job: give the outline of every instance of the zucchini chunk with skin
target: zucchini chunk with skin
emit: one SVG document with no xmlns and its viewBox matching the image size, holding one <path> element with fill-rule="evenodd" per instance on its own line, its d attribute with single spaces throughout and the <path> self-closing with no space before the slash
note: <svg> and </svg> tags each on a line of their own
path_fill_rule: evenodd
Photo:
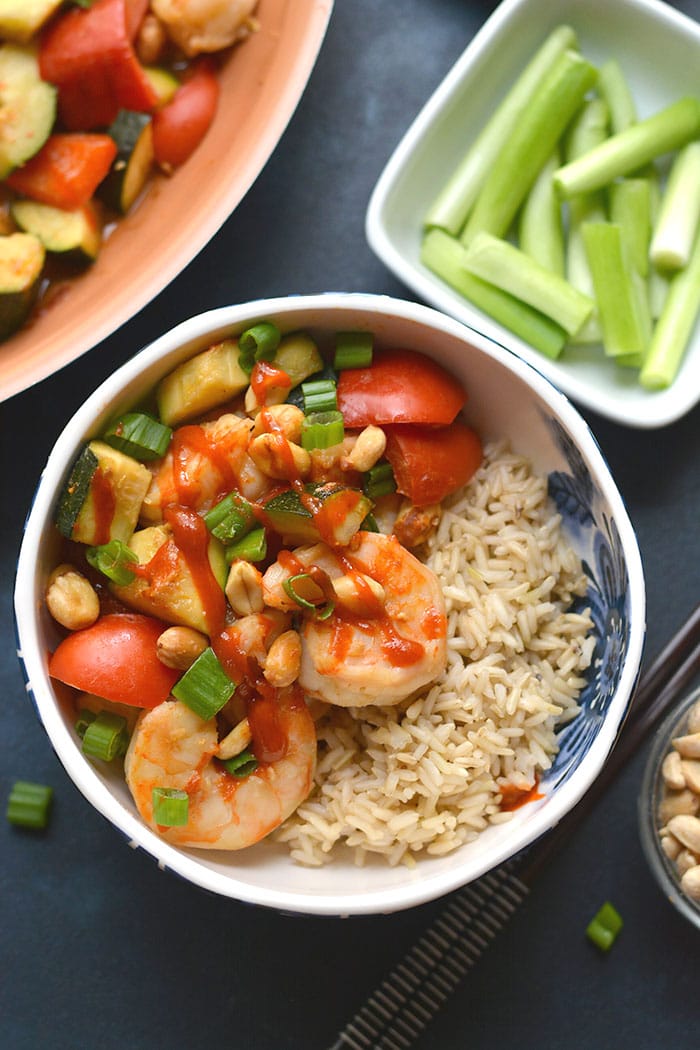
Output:
<svg viewBox="0 0 700 1050">
<path fill-rule="evenodd" d="M 2 0 L 0 7 L 0 37 L 19 43 L 27 43 L 37 31 L 61 5 L 64 0 Z"/>
<path fill-rule="evenodd" d="M 174 426 L 187 419 L 193 419 L 237 396 L 248 386 L 249 378 L 240 366 L 238 359 L 239 353 L 237 341 L 228 339 L 213 345 L 177 367 L 158 384 L 156 395 L 159 415 L 162 422 L 169 426 Z"/>
<path fill-rule="evenodd" d="M 289 376 L 292 388 L 298 385 L 309 377 L 323 368 L 324 363 L 314 341 L 307 335 L 303 333 L 295 333 L 284 337 L 281 341 L 274 358 L 274 365 L 282 370 Z"/>
<path fill-rule="evenodd" d="M 264 505 L 265 521 L 288 542 L 296 544 L 322 540 L 330 545 L 345 546 L 359 529 L 373 505 L 372 501 L 359 490 L 328 482 L 309 484 L 305 486 L 308 499 L 294 489 L 289 489 L 275 496 Z"/>
<path fill-rule="evenodd" d="M 55 519 L 58 530 L 67 538 L 89 545 L 100 545 L 116 539 L 128 544 L 136 527 L 142 503 L 151 482 L 151 473 L 144 465 L 101 441 L 94 440 L 87 445 L 74 465 L 59 501 Z"/>
<path fill-rule="evenodd" d="M 0 49 L 0 149 L 0 179 L 4 179 L 16 168 L 23 164 L 39 151 L 50 135 L 56 116 L 56 88 L 41 80 L 36 53 L 33 49 L 5 43 Z"/>
<path fill-rule="evenodd" d="M 102 241 L 101 225 L 93 206 L 89 204 L 70 211 L 53 207 L 49 205 L 28 200 L 18 200 L 11 205 L 11 215 L 18 226 L 27 233 L 31 233 L 41 241 L 47 251 L 65 256 L 71 255 L 79 262 L 92 262 L 98 256 Z"/>
<path fill-rule="evenodd" d="M 139 574 L 126 586 L 109 585 L 113 594 L 130 607 L 173 624 L 191 627 L 205 634 L 213 627 L 207 623 L 205 607 L 187 562 L 172 538 L 172 531 L 168 525 L 156 525 L 134 532 L 129 542 L 129 548 L 138 558 L 139 564 L 147 567 L 143 575 Z M 228 572 L 223 546 L 215 537 L 211 537 L 208 548 L 209 563 L 215 578 L 223 590 Z"/>
<path fill-rule="evenodd" d="M 26 320 L 36 299 L 45 257 L 45 250 L 38 238 L 26 233 L 14 233 L 6 236 L 0 236 L 0 338 L 6 338 L 19 328 Z"/>
<path fill-rule="evenodd" d="M 109 128 L 108 133 L 117 144 L 117 154 L 107 175 L 100 185 L 98 193 L 101 199 L 111 208 L 122 213 L 128 212 L 145 187 L 154 165 L 154 151 L 151 119 L 148 115 L 123 109 Z"/>
</svg>

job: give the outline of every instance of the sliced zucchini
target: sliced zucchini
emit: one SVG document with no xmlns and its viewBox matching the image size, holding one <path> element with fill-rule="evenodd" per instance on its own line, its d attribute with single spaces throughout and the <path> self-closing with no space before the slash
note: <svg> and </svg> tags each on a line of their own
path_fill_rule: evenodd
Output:
<svg viewBox="0 0 700 1050">
<path fill-rule="evenodd" d="M 160 382 L 155 393 L 160 418 L 167 426 L 174 426 L 186 419 L 192 419 L 226 402 L 246 389 L 249 379 L 238 363 L 238 346 L 235 340 L 223 340 L 180 365 Z"/>
<path fill-rule="evenodd" d="M 117 153 L 110 171 L 100 185 L 99 196 L 108 206 L 119 212 L 127 213 L 143 190 L 153 169 L 154 161 L 153 139 L 151 117 L 145 114 L 122 109 L 108 131 L 117 146 Z"/>
<path fill-rule="evenodd" d="M 137 531 L 131 537 L 129 547 L 137 556 L 141 565 L 147 565 L 166 543 L 171 547 L 162 556 L 152 562 L 152 570 L 145 576 L 138 576 L 127 586 L 110 585 L 111 591 L 128 606 L 171 623 L 190 627 L 208 634 L 211 628 L 207 621 L 205 608 L 194 578 L 185 559 L 173 540 L 171 529 L 166 525 L 156 525 Z M 209 562 L 216 580 L 224 587 L 228 571 L 223 546 L 212 536 L 208 550 Z"/>
<path fill-rule="evenodd" d="M 45 255 L 43 246 L 38 238 L 26 233 L 16 233 L 0 237 L 0 338 L 6 338 L 19 328 L 26 320 L 34 304 L 38 292 Z"/>
<path fill-rule="evenodd" d="M 274 364 L 281 369 L 289 376 L 294 387 L 324 367 L 324 362 L 313 340 L 307 335 L 303 333 L 295 333 L 284 337 L 281 341 L 274 358 Z"/>
<path fill-rule="evenodd" d="M 266 522 L 288 542 L 297 543 L 315 542 L 319 540 L 336 545 L 345 546 L 359 529 L 372 508 L 372 501 L 358 490 L 335 483 L 313 483 L 305 486 L 306 491 L 311 498 L 307 500 L 297 491 L 293 489 L 282 492 L 266 503 L 264 509 Z"/>
<path fill-rule="evenodd" d="M 12 44 L 5 44 L 0 49 L 0 112 L 2 116 L 0 123 L 0 179 L 6 178 L 12 170 L 25 162 L 40 150 L 50 135 L 56 116 L 56 88 L 41 80 L 36 53 L 33 49 Z"/>
<path fill-rule="evenodd" d="M 148 66 L 144 68 L 144 72 L 154 91 L 157 97 L 156 107 L 159 108 L 171 101 L 180 86 L 180 82 L 174 74 L 167 70 L 159 67 Z"/>
<path fill-rule="evenodd" d="M 59 501 L 55 520 L 59 532 L 72 540 L 90 545 L 104 544 L 115 538 L 129 544 L 137 522 L 141 506 L 152 479 L 151 473 L 144 465 L 101 441 L 91 441 L 75 463 Z"/>
<path fill-rule="evenodd" d="M 0 4 L 0 37 L 19 43 L 27 43 L 37 31 L 62 4 L 62 0 L 3 0 Z"/>
<path fill-rule="evenodd" d="M 88 262 L 94 261 L 99 253 L 102 241 L 102 233 L 101 226 L 94 208 L 90 203 L 77 209 L 68 211 L 29 200 L 17 200 L 11 206 L 11 216 L 21 229 L 32 234 L 39 239 L 47 251 L 64 255 L 72 253 L 81 261 Z"/>
</svg>

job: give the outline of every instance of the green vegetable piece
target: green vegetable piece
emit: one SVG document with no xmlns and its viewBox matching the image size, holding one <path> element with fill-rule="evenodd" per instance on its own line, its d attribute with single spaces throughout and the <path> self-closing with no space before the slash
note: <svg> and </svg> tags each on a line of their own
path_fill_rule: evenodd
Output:
<svg viewBox="0 0 700 1050">
<path fill-rule="evenodd" d="M 633 97 L 624 74 L 619 64 L 614 58 L 602 64 L 599 69 L 598 82 L 598 89 L 609 110 L 612 132 L 616 134 L 624 130 L 637 122 L 637 112 Z"/>
<path fill-rule="evenodd" d="M 55 521 L 58 530 L 63 536 L 70 538 L 75 523 L 86 500 L 89 492 L 93 476 L 98 466 L 98 458 L 89 446 L 86 446 L 74 464 L 61 497 L 56 514 Z"/>
<path fill-rule="evenodd" d="M 634 269 L 627 258 L 621 228 L 617 223 L 585 223 L 582 228 L 584 243 L 593 280 L 603 334 L 603 343 L 606 354 L 615 357 L 621 364 L 641 365 L 651 337 L 651 321 L 646 294 L 646 285 L 642 278 Z"/>
<path fill-rule="evenodd" d="M 329 448 L 342 442 L 345 435 L 343 417 L 339 411 L 320 412 L 316 411 L 304 417 L 301 428 L 301 444 L 304 449 L 308 450 Z"/>
<path fill-rule="evenodd" d="M 125 744 L 128 740 L 126 721 L 123 717 L 108 711 L 101 711 L 86 727 L 83 737 L 82 750 L 87 756 L 109 762 L 125 752 Z"/>
<path fill-rule="evenodd" d="M 77 734 L 82 740 L 88 727 L 96 718 L 96 713 L 90 710 L 85 709 L 81 709 L 75 723 L 75 729 Z"/>
<path fill-rule="evenodd" d="M 238 493 L 232 492 L 212 508 L 204 517 L 205 523 L 212 534 L 224 544 L 235 542 L 243 538 L 252 528 L 255 521 L 255 516 L 252 504 Z"/>
<path fill-rule="evenodd" d="M 453 235 L 459 233 L 482 187 L 489 176 L 496 158 L 529 105 L 541 82 L 556 61 L 567 48 L 576 48 L 576 35 L 571 27 L 562 25 L 553 30 L 526 66 L 510 90 L 478 135 L 455 171 L 425 216 L 425 228 L 438 227 Z"/>
<path fill-rule="evenodd" d="M 258 767 L 258 761 L 250 750 L 247 749 L 229 759 L 220 760 L 220 763 L 228 773 L 238 778 L 245 778 L 254 772 Z"/>
<path fill-rule="evenodd" d="M 153 787 L 152 794 L 153 820 L 159 825 L 165 827 L 185 826 L 188 821 L 188 813 L 189 797 L 186 792 L 178 789 L 161 787 Z"/>
<path fill-rule="evenodd" d="M 520 216 L 518 238 L 520 249 L 546 269 L 563 277 L 565 270 L 565 252 L 561 205 L 552 183 L 552 175 L 559 165 L 559 154 L 556 150 L 546 163 L 537 177 L 522 207 Z"/>
<path fill-rule="evenodd" d="M 235 691 L 237 685 L 228 676 L 211 648 L 207 648 L 197 659 L 173 687 L 172 694 L 184 703 L 197 715 L 204 720 L 210 720 L 224 707 Z"/>
<path fill-rule="evenodd" d="M 309 380 L 301 384 L 304 401 L 304 409 L 307 416 L 313 413 L 330 412 L 337 411 L 337 387 L 334 380 L 325 379 Z"/>
<path fill-rule="evenodd" d="M 264 560 L 267 555 L 267 543 L 265 529 L 261 527 L 251 531 L 240 540 L 226 547 L 225 552 L 226 563 L 230 565 L 233 561 L 242 560 L 257 562 Z"/>
<path fill-rule="evenodd" d="M 623 925 L 623 920 L 612 904 L 605 902 L 586 928 L 586 936 L 602 950 L 607 952 L 613 944 Z"/>
<path fill-rule="evenodd" d="M 652 237 L 650 252 L 652 262 L 660 269 L 676 270 L 688 266 L 697 232 L 700 228 L 700 141 L 689 144 L 680 151 L 675 158 L 661 202 Z"/>
<path fill-rule="evenodd" d="M 336 344 L 333 364 L 336 371 L 349 368 L 367 367 L 372 363 L 373 351 L 373 336 L 371 332 L 355 331 L 338 332 L 336 336 Z"/>
<path fill-rule="evenodd" d="M 85 552 L 86 559 L 90 565 L 119 586 L 126 586 L 135 580 L 135 574 L 128 566 L 132 564 L 138 564 L 138 556 L 123 543 L 118 540 L 113 540 L 103 545 L 88 547 Z"/>
<path fill-rule="evenodd" d="M 39 829 L 45 828 L 48 824 L 49 814 L 53 796 L 53 789 L 45 785 L 21 780 L 15 782 L 11 790 L 6 809 L 6 819 L 13 825 Z"/>
<path fill-rule="evenodd" d="M 700 135 L 700 99 L 688 95 L 650 117 L 637 123 L 609 138 L 593 150 L 559 169 L 554 175 L 555 186 L 563 198 L 568 199 L 580 193 L 593 191 L 608 185 L 616 178 L 631 174 L 656 158 L 683 146 Z"/>
<path fill-rule="evenodd" d="M 140 412 L 130 412 L 121 416 L 109 426 L 102 440 L 113 447 L 140 461 L 151 461 L 163 457 L 167 452 L 172 436 L 172 429 L 151 416 Z"/>
<path fill-rule="evenodd" d="M 457 239 L 439 229 L 432 229 L 424 236 L 421 249 L 421 260 L 424 265 L 480 310 L 512 332 L 529 345 L 553 359 L 559 356 L 563 348 L 566 335 L 563 329 L 541 313 L 498 288 L 469 274 L 463 267 L 466 250 Z"/>
<path fill-rule="evenodd" d="M 646 389 L 657 390 L 670 387 L 678 372 L 697 318 L 700 313 L 700 230 L 696 235 L 695 245 L 687 267 L 677 272 L 670 280 L 666 300 L 654 329 L 648 353 L 640 374 L 640 382 Z"/>
<path fill-rule="evenodd" d="M 649 180 L 642 178 L 627 178 L 615 182 L 610 188 L 610 220 L 620 225 L 627 255 L 630 262 L 643 277 L 647 276 L 649 268 L 649 245 L 651 230 L 651 194 Z"/>
<path fill-rule="evenodd" d="M 370 500 L 375 501 L 382 496 L 390 494 L 396 491 L 396 482 L 391 464 L 385 459 L 376 464 L 364 475 L 363 484 L 363 492 Z"/>
<path fill-rule="evenodd" d="M 256 362 L 273 360 L 280 344 L 281 334 L 278 328 L 270 322 L 262 321 L 243 332 L 238 339 L 240 367 L 249 374 Z"/>
</svg>

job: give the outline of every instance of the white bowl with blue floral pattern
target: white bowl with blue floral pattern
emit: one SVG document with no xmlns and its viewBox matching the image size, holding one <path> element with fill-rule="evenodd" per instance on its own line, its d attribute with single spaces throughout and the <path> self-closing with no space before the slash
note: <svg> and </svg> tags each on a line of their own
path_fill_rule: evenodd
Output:
<svg viewBox="0 0 700 1050">
<path fill-rule="evenodd" d="M 18 644 L 31 698 L 61 762 L 86 799 L 124 835 L 131 846 L 142 848 L 163 867 L 208 890 L 239 900 L 299 913 L 341 915 L 397 911 L 434 899 L 469 882 L 506 861 L 559 822 L 584 794 L 605 762 L 627 712 L 640 667 L 645 627 L 645 590 L 640 555 L 634 531 L 618 491 L 591 431 L 572 404 L 541 374 L 503 346 L 430 308 L 382 296 L 331 293 L 324 295 L 270 299 L 214 310 L 182 323 L 131 359 L 98 389 L 68 423 L 48 458 L 27 522 L 18 568 L 15 597 Z M 133 404 L 180 361 L 226 335 L 237 334 L 262 317 L 276 322 L 283 330 L 306 329 L 329 332 L 352 329 L 371 329 L 377 345 L 405 346 L 436 358 L 460 379 L 469 393 L 465 416 L 485 439 L 505 438 L 549 479 L 549 492 L 562 518 L 566 537 L 582 559 L 597 643 L 578 716 L 560 733 L 557 760 L 539 785 L 542 797 L 517 810 L 509 823 L 494 825 L 450 855 L 419 860 L 414 867 L 390 867 L 382 858 L 361 868 L 343 858 L 317 870 L 294 865 L 283 847 L 265 842 L 237 854 L 179 849 L 159 838 L 139 819 L 120 771 L 90 763 L 83 754 L 69 713 L 61 704 L 47 671 L 47 656 L 59 639 L 43 604 L 46 580 L 58 557 L 58 539 L 51 524 L 57 496 L 78 450 L 120 407 Z"/>
</svg>

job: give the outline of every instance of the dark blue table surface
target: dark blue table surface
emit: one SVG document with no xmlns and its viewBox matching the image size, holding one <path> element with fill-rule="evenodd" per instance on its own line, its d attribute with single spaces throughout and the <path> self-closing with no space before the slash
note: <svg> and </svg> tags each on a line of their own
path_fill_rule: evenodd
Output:
<svg viewBox="0 0 700 1050">
<path fill-rule="evenodd" d="M 438 902 L 392 916 L 347 919 L 293 918 L 207 895 L 159 869 L 147 855 L 127 849 L 121 836 L 91 808 L 62 770 L 25 694 L 13 640 L 12 589 L 23 520 L 45 457 L 66 419 L 109 372 L 177 321 L 210 307 L 263 296 L 331 290 L 372 291 L 412 298 L 372 254 L 364 238 L 364 214 L 372 187 L 404 130 L 491 11 L 494 3 L 459 0 L 337 0 L 328 33 L 309 85 L 281 142 L 250 192 L 213 241 L 168 289 L 121 330 L 76 363 L 0 407 L 0 439 L 3 457 L 1 514 L 0 800 L 3 808 L 13 780 L 23 777 L 54 785 L 56 803 L 48 832 L 34 835 L 0 823 L 0 1045 L 11 1050 L 228 1046 L 261 1050 L 325 1050 L 357 1008 L 445 905 Z M 696 1047 L 700 933 L 676 915 L 652 881 L 638 841 L 635 809 L 645 750 L 635 758 L 573 839 L 542 874 L 528 900 L 415 1046 L 483 1050 L 504 1045 L 543 1049 Z M 618 482 L 638 535 L 648 586 L 647 662 L 692 609 L 700 592 L 700 407 L 658 432 L 633 431 L 584 411 Z M 606 898 L 620 909 L 626 924 L 612 952 L 604 957 L 584 937 L 586 923 Z M 673 5 L 700 19 L 700 0 L 684 0 Z M 688 90 L 698 92 L 698 69 L 688 70 Z"/>
</svg>

